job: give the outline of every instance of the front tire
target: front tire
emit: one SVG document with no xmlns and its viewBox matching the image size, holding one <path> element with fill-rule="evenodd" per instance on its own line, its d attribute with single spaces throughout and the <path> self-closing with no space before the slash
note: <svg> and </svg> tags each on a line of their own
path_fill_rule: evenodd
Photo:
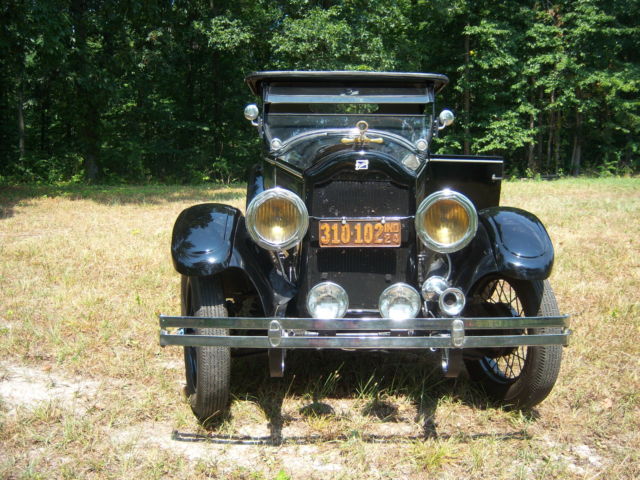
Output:
<svg viewBox="0 0 640 480">
<path fill-rule="evenodd" d="M 184 354 L 186 381 L 186 392 L 193 412 L 197 419 L 204 425 L 212 425 L 221 421 L 228 413 L 230 381 L 230 368 L 231 364 L 230 351 L 229 347 L 184 347 Z M 183 315 L 202 317 L 227 317 L 227 311 L 222 286 L 218 278 L 192 278 L 182 277 L 182 309 Z M 216 335 L 225 336 L 229 333 L 228 329 L 201 328 L 192 330 L 188 333 L 203 335 Z"/>
<path fill-rule="evenodd" d="M 465 364 L 471 379 L 477 381 L 492 399 L 503 405 L 520 409 L 529 409 L 538 404 L 546 398 L 555 384 L 561 366 L 562 347 L 558 345 L 549 346 L 525 346 L 503 349 L 491 349 L 483 350 L 479 358 L 465 359 Z M 548 281 L 529 281 L 498 278 L 483 282 L 476 290 L 473 302 L 489 316 L 558 316 L 559 312 L 554 294 Z M 559 328 L 539 328 L 524 330 L 524 334 L 542 334 L 561 333 Z"/>
</svg>

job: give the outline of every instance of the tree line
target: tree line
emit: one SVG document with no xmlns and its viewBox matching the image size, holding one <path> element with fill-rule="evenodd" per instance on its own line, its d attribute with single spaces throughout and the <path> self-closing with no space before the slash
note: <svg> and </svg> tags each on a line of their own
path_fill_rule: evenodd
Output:
<svg viewBox="0 0 640 480">
<path fill-rule="evenodd" d="M 242 180 L 245 169 L 261 155 L 255 133 L 243 118 L 242 110 L 253 99 L 242 78 L 251 71 L 272 69 L 417 71 L 447 74 L 452 82 L 439 98 L 438 107 L 453 109 L 458 120 L 434 146 L 438 152 L 503 155 L 510 175 L 615 174 L 637 172 L 640 167 L 640 2 L 624 0 L 525 1 L 493 0 L 233 0 L 160 0 L 144 2 L 127 0 L 4 0 L 0 6 L 0 182 L 190 182 Z"/>
</svg>

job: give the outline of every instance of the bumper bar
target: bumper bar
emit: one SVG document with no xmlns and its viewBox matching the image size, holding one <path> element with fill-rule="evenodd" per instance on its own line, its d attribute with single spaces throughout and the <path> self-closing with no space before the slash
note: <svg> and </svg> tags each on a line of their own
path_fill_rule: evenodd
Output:
<svg viewBox="0 0 640 480">
<path fill-rule="evenodd" d="M 554 345 L 567 345 L 571 332 L 568 328 L 568 316 L 476 318 L 420 318 L 404 320 L 373 318 L 322 319 L 304 318 L 264 318 L 242 317 L 223 318 L 203 317 L 181 317 L 160 315 L 160 345 L 203 346 L 221 346 L 239 348 L 280 348 L 313 349 L 326 348 L 371 349 L 473 348 Z M 241 334 L 224 336 L 185 334 L 183 330 L 195 328 L 216 328 L 236 330 L 263 330 L 266 334 L 246 336 Z M 521 334 L 522 330 L 531 328 L 558 328 L 558 332 L 549 333 Z M 179 328 L 178 333 L 169 333 L 166 328 Z M 493 330 L 498 330 L 492 335 L 487 335 Z"/>
</svg>

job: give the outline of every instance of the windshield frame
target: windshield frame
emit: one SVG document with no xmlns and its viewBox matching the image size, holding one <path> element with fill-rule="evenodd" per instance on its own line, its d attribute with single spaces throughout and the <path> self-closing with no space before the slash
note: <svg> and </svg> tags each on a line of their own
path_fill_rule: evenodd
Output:
<svg viewBox="0 0 640 480">
<path fill-rule="evenodd" d="M 427 85 L 377 85 L 373 86 L 367 85 L 335 85 L 331 84 L 313 85 L 291 85 L 279 83 L 266 85 L 263 92 L 263 99 L 266 104 L 293 104 L 297 103 L 310 104 L 316 103 L 327 104 L 358 104 L 362 103 L 383 104 L 409 104 L 418 105 L 434 103 L 435 97 L 434 89 Z"/>
</svg>

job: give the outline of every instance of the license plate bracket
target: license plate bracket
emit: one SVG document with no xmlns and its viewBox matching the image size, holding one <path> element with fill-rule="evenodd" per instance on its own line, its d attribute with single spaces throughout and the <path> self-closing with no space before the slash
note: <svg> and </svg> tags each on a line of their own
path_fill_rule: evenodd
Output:
<svg viewBox="0 0 640 480">
<path fill-rule="evenodd" d="M 324 219 L 318 221 L 318 240 L 320 248 L 389 248 L 400 247 L 402 238 L 402 224 L 400 220 L 389 220 L 380 218 L 366 219 Z"/>
</svg>

